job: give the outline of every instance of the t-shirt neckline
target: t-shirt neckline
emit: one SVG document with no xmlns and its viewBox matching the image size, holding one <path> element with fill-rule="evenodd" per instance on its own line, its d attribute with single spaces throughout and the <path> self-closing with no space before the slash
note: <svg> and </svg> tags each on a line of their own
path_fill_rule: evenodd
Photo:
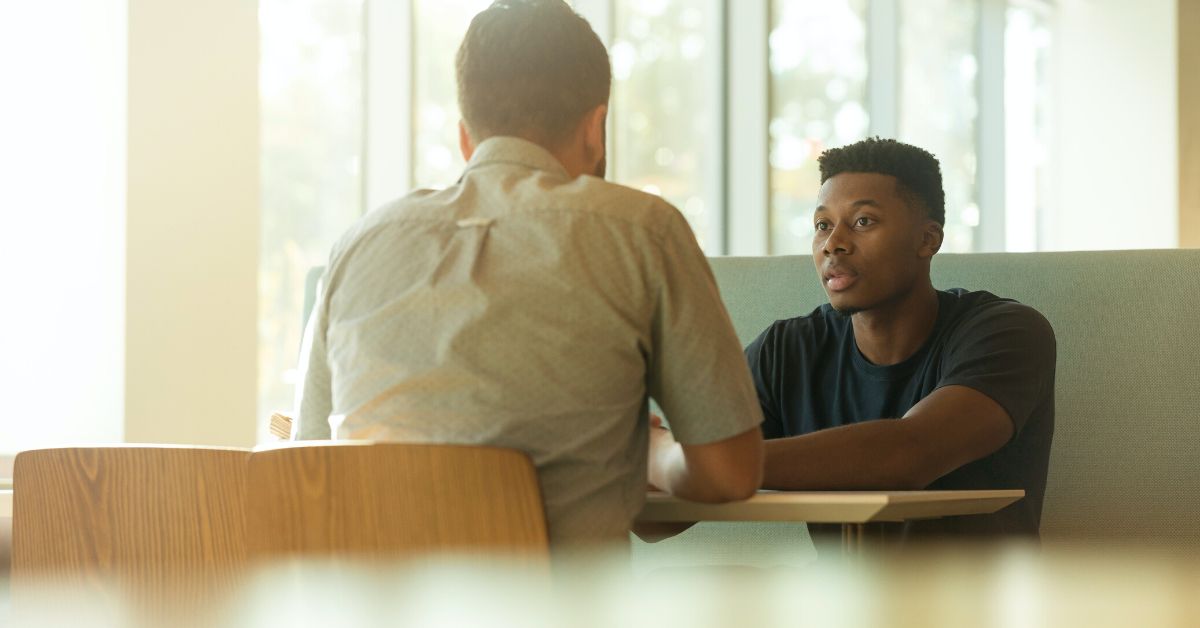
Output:
<svg viewBox="0 0 1200 628">
<path fill-rule="evenodd" d="M 950 310 L 952 295 L 946 291 L 937 290 L 938 302 L 938 309 L 937 318 L 927 338 L 915 352 L 903 361 L 889 365 L 880 365 L 870 362 L 862 353 L 857 344 L 852 321 L 847 317 L 847 336 L 851 345 L 852 361 L 856 369 L 873 379 L 880 380 L 891 380 L 909 377 L 917 365 L 921 363 L 931 348 L 943 329 Z"/>
</svg>

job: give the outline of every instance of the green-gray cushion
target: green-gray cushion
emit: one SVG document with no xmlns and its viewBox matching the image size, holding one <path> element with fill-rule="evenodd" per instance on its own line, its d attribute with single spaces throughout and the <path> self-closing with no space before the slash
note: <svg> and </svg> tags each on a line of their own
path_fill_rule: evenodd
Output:
<svg viewBox="0 0 1200 628">
<path fill-rule="evenodd" d="M 1200 358 L 1200 250 L 1125 251 L 938 255 L 932 268 L 935 287 L 985 290 L 1029 304 L 1043 313 L 1055 328 L 1058 348 L 1055 434 L 1042 525 L 1045 542 L 1116 540 L 1200 546 L 1200 376 L 1195 365 Z M 746 344 L 774 320 L 805 314 L 826 301 L 810 256 L 713 259 L 711 264 L 741 340 Z"/>
</svg>

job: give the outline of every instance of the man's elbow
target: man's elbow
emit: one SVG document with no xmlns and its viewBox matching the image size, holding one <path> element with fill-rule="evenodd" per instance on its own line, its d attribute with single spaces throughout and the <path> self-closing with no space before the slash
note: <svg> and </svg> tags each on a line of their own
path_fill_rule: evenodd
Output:
<svg viewBox="0 0 1200 628">
<path fill-rule="evenodd" d="M 722 503 L 746 500 L 753 496 L 761 486 L 761 473 L 742 475 L 738 477 L 728 476 L 713 479 L 706 483 L 705 490 L 691 498 L 694 501 L 700 501 L 710 503 Z"/>
<path fill-rule="evenodd" d="M 762 487 L 764 466 L 764 450 L 760 434 L 755 429 L 754 433 L 746 434 L 732 439 L 723 464 L 716 465 L 708 474 L 709 496 L 713 502 L 741 501 L 751 497 Z"/>
<path fill-rule="evenodd" d="M 761 487 L 762 483 L 762 475 L 760 471 L 753 479 L 731 487 L 722 494 L 722 502 L 742 501 L 748 499 L 754 496 Z"/>
<path fill-rule="evenodd" d="M 923 452 L 897 456 L 893 460 L 892 468 L 889 474 L 889 481 L 884 482 L 883 490 L 911 491 L 925 490 L 932 484 L 939 479 L 960 466 L 957 460 L 951 461 L 933 452 Z"/>
</svg>

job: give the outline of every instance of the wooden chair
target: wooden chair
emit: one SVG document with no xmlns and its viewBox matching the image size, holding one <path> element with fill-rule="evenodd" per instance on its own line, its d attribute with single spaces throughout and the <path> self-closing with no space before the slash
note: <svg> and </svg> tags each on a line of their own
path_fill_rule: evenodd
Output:
<svg viewBox="0 0 1200 628">
<path fill-rule="evenodd" d="M 185 579 L 193 589 L 183 593 L 195 599 L 232 590 L 245 563 L 243 499 L 247 449 L 124 445 L 33 450 L 17 454 L 14 471 L 13 552 L 12 559 L 14 595 L 18 594 L 22 585 L 98 589 L 116 588 L 126 595 L 137 589 L 157 603 L 167 603 L 161 587 L 176 586 Z"/>
<path fill-rule="evenodd" d="M 308 441 L 263 447 L 251 453 L 247 478 L 247 550 L 253 558 L 276 558 L 286 556 L 345 556 L 392 559 L 435 553 L 506 555 L 542 562 L 548 554 L 547 527 L 537 474 L 528 456 L 518 451 L 491 447 L 358 442 Z"/>
</svg>

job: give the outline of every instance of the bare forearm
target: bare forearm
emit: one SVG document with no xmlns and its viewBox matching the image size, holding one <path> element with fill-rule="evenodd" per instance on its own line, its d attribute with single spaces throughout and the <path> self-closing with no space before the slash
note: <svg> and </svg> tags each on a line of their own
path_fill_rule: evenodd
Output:
<svg viewBox="0 0 1200 628">
<path fill-rule="evenodd" d="M 683 446 L 673 440 L 665 429 L 653 428 L 649 460 L 649 479 L 653 485 L 678 497 L 693 501 L 716 503 L 745 499 L 753 495 L 761 486 L 764 450 L 760 431 L 754 428 L 734 437 L 710 444 Z"/>
<path fill-rule="evenodd" d="M 824 430 L 801 436 L 767 441 L 763 486 L 768 489 L 791 490 L 913 490 L 923 488 L 950 469 L 943 469 L 926 454 L 917 436 L 900 420 L 879 420 Z"/>
<path fill-rule="evenodd" d="M 869 421 L 821 431 L 797 437 L 767 441 L 764 484 L 766 488 L 798 490 L 891 490 L 920 489 L 961 466 L 995 452 L 1013 437 L 1014 425 L 1007 412 L 996 401 L 968 387 L 950 385 L 936 390 L 909 410 L 903 419 Z"/>
<path fill-rule="evenodd" d="M 697 478 L 697 474 L 689 470 L 681 447 L 677 443 L 670 447 L 654 453 L 649 466 L 650 482 L 655 486 L 679 498 L 700 502 L 717 503 L 731 500 L 730 498 L 718 492 L 712 483 Z"/>
</svg>

